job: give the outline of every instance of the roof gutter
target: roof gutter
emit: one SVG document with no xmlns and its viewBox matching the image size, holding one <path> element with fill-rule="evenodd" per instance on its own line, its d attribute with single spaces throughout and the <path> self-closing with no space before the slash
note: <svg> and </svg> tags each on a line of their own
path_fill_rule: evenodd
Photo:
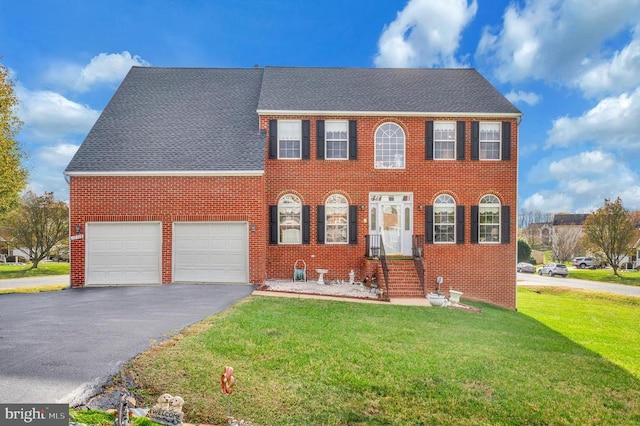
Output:
<svg viewBox="0 0 640 426">
<path fill-rule="evenodd" d="M 410 112 L 388 111 L 327 111 L 305 110 L 276 110 L 258 109 L 257 112 L 260 115 L 271 115 L 275 116 L 282 115 L 304 115 L 327 116 L 393 116 L 416 117 L 471 117 L 494 118 L 501 117 L 518 118 L 524 115 L 520 112 L 516 113 L 497 113 L 475 112 Z"/>
<path fill-rule="evenodd" d="M 180 177 L 184 176 L 187 177 L 210 176 L 214 177 L 219 176 L 260 176 L 264 175 L 264 170 L 240 170 L 238 171 L 64 171 L 65 180 L 73 176 L 83 176 L 128 177 L 132 176 L 143 177 Z"/>
</svg>

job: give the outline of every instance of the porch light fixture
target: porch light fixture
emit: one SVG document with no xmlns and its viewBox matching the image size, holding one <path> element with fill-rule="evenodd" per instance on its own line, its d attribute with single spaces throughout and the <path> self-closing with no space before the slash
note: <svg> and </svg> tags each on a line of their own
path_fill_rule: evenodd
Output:
<svg viewBox="0 0 640 426">
<path fill-rule="evenodd" d="M 419 204 L 418 207 L 418 208 L 421 212 L 424 208 L 424 205 L 423 204 Z"/>
<path fill-rule="evenodd" d="M 76 224 L 75 229 L 76 234 L 80 234 L 82 229 L 81 226 L 82 225 L 77 225 Z"/>
<path fill-rule="evenodd" d="M 365 205 L 363 204 L 360 205 L 360 210 L 363 211 L 365 210 Z"/>
</svg>

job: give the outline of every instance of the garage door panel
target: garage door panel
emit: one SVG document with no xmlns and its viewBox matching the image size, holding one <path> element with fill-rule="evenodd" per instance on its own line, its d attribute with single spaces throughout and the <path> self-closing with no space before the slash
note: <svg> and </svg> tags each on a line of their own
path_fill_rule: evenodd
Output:
<svg viewBox="0 0 640 426">
<path fill-rule="evenodd" d="M 184 222 L 174 224 L 174 281 L 181 282 L 227 282 L 248 283 L 248 235 L 246 223 L 224 222 Z"/>
<path fill-rule="evenodd" d="M 86 285 L 149 284 L 161 284 L 161 255 L 162 235 L 161 224 L 156 222 L 117 222 L 113 223 L 87 223 L 86 268 Z"/>
</svg>

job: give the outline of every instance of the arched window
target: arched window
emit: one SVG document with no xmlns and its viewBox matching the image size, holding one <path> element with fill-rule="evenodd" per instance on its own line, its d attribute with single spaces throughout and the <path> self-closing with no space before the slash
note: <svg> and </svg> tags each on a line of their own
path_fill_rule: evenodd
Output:
<svg viewBox="0 0 640 426">
<path fill-rule="evenodd" d="M 346 197 L 340 194 L 333 194 L 327 198 L 325 205 L 325 239 L 326 244 L 348 244 L 349 241 L 348 236 L 349 235 L 348 228 L 349 221 L 348 218 L 349 205 Z"/>
<path fill-rule="evenodd" d="M 375 132 L 375 168 L 382 169 L 393 169 L 405 167 L 405 135 L 403 130 L 399 125 L 389 122 L 381 125 Z"/>
<path fill-rule="evenodd" d="M 480 201 L 479 206 L 479 243 L 500 243 L 500 215 L 501 207 L 499 199 L 493 195 L 484 195 Z"/>
<path fill-rule="evenodd" d="M 278 202 L 278 244 L 302 244 L 302 206 L 300 198 L 292 194 L 288 194 L 281 197 Z"/>
<path fill-rule="evenodd" d="M 456 243 L 455 236 L 456 236 L 455 227 L 456 220 L 455 217 L 456 209 L 455 200 L 450 195 L 444 194 L 439 196 L 435 199 L 433 208 L 434 238 L 434 243 Z"/>
</svg>

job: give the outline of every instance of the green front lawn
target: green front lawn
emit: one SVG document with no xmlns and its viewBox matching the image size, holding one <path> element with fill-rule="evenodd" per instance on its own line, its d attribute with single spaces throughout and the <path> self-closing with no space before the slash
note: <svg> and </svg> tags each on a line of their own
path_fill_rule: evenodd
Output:
<svg viewBox="0 0 640 426">
<path fill-rule="evenodd" d="M 629 285 L 640 286 L 640 272 L 635 270 L 625 271 L 618 271 L 619 277 L 614 275 L 612 269 L 570 269 L 568 277 L 573 278 L 594 281 Z"/>
<path fill-rule="evenodd" d="M 519 313 L 484 305 L 482 314 L 450 309 L 364 304 L 334 301 L 253 297 L 200 323 L 179 336 L 140 355 L 127 366 L 142 387 L 148 407 L 164 392 L 184 397 L 186 421 L 224 424 L 229 401 L 232 416 L 264 425 L 296 424 L 323 425 L 402 425 L 427 424 L 486 425 L 540 424 L 622 425 L 640 423 L 640 344 L 637 331 L 639 306 L 627 298 L 605 297 L 572 297 L 564 293 L 519 289 Z M 225 365 L 234 366 L 236 382 L 230 401 L 220 392 L 220 376 Z"/>
<path fill-rule="evenodd" d="M 54 275 L 69 275 L 70 266 L 68 262 L 40 262 L 37 269 L 31 269 L 31 264 L 20 265 L 6 264 L 0 264 L 0 279 L 7 279 Z"/>
</svg>

